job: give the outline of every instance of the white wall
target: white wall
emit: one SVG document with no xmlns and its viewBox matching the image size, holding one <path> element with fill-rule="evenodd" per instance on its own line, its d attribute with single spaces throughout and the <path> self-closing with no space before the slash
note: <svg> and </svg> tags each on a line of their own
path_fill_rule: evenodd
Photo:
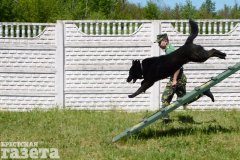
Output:
<svg viewBox="0 0 240 160">
<path fill-rule="evenodd" d="M 132 60 L 139 59 L 141 60 L 147 57 L 156 56 L 164 53 L 154 42 L 157 34 L 162 33 L 168 33 L 170 41 L 175 47 L 179 47 L 183 45 L 188 35 L 177 32 L 173 26 L 171 21 L 135 21 L 131 24 L 132 21 L 99 21 L 107 26 L 113 26 L 113 23 L 121 23 L 129 27 L 135 28 L 132 32 L 113 35 L 111 28 L 105 28 L 107 35 L 95 35 L 96 29 L 90 26 L 87 34 L 85 30 L 79 28 L 83 22 L 89 24 L 99 22 L 97 21 L 57 21 L 57 24 L 41 24 L 46 26 L 39 36 L 33 37 L 0 37 L 0 110 L 29 110 L 37 108 L 51 108 L 57 105 L 61 108 L 66 107 L 73 109 L 88 109 L 99 110 L 118 109 L 131 111 L 146 110 L 158 110 L 161 99 L 161 95 L 168 79 L 163 80 L 157 83 L 145 93 L 129 100 L 128 95 L 136 91 L 140 85 L 141 80 L 134 84 L 128 84 L 126 80 Z M 227 67 L 235 64 L 239 62 L 240 52 L 240 26 L 237 24 L 229 33 L 218 35 L 200 35 L 195 39 L 194 43 L 202 45 L 207 49 L 215 48 L 227 53 L 227 60 L 221 60 L 213 57 L 203 64 L 190 63 L 183 67 L 188 78 L 187 91 L 191 91 L 194 87 L 199 86 L 208 81 L 211 77 L 215 76 L 224 71 Z M 214 92 L 216 102 L 212 103 L 209 98 L 203 97 L 189 106 L 189 108 L 198 109 L 225 108 L 225 109 L 240 108 L 240 82 L 239 84 L 240 73 L 238 72 L 210 89 Z M 6 32 L 1 28 L 2 22 L 0 25 L 0 32 Z M 122 31 L 131 29 L 127 29 L 121 28 Z M 116 32 L 119 29 L 116 24 Z M 11 28 L 9 28 L 9 35 L 11 32 Z"/>
</svg>

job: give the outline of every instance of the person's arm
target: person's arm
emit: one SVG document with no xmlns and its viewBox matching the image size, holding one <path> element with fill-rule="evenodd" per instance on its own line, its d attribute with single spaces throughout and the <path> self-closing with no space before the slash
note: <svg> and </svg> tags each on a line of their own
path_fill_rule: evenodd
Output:
<svg viewBox="0 0 240 160">
<path fill-rule="evenodd" d="M 172 89 L 173 88 L 177 85 L 177 78 L 180 72 L 180 69 L 178 69 L 174 74 L 172 85 Z"/>
<path fill-rule="evenodd" d="M 177 79 L 181 69 L 178 69 L 174 74 L 172 85 L 172 89 L 173 88 L 177 85 Z M 166 54 L 169 54 L 176 50 L 176 48 L 174 47 L 170 47 L 172 48 L 168 48 L 166 51 Z"/>
</svg>

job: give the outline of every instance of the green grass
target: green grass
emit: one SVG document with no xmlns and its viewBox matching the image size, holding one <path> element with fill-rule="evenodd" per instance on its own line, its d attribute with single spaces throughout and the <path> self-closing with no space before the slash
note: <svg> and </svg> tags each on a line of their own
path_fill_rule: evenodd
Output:
<svg viewBox="0 0 240 160">
<path fill-rule="evenodd" d="M 109 138 L 114 137 L 123 132 L 126 128 L 131 127 L 139 122 L 146 116 L 149 116 L 154 112 L 129 113 L 117 111 L 102 112 L 94 111 L 83 111 L 61 110 L 54 109 L 49 111 L 13 112 L 0 112 L 0 142 L 38 142 L 38 148 L 58 148 L 61 159 L 70 160 L 111 159 L 131 159 L 135 160 L 142 159 L 172 159 L 193 159 L 199 160 L 203 159 L 220 160 L 235 160 L 240 159 L 240 112 L 235 110 L 231 111 L 216 110 L 210 111 L 199 111 L 175 112 L 171 113 L 172 123 L 168 124 L 158 124 L 160 121 L 147 127 L 133 136 L 126 139 L 121 140 L 116 143 L 109 142 Z"/>
</svg>

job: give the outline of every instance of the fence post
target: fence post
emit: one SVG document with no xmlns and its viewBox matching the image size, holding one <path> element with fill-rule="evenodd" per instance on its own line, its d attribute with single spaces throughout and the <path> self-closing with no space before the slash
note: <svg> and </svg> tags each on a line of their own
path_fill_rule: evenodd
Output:
<svg viewBox="0 0 240 160">
<path fill-rule="evenodd" d="M 55 80 L 55 87 L 57 95 L 56 96 L 56 104 L 62 109 L 64 106 L 64 70 L 64 27 L 63 22 L 58 20 L 56 26 L 56 48 L 57 46 L 56 53 L 56 71 L 57 69 Z"/>
<path fill-rule="evenodd" d="M 156 20 L 152 22 L 152 38 L 151 36 L 152 43 L 151 50 L 152 56 L 160 56 L 160 49 L 158 45 L 158 43 L 153 43 L 156 39 L 158 34 L 160 34 L 160 30 L 161 22 Z M 154 111 L 159 109 L 160 99 L 160 82 L 158 81 L 151 87 L 150 104 L 150 110 L 152 110 Z"/>
</svg>

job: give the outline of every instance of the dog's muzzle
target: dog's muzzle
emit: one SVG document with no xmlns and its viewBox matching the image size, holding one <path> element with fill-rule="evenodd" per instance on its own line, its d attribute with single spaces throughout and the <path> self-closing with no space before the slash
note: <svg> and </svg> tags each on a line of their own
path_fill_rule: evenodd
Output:
<svg viewBox="0 0 240 160">
<path fill-rule="evenodd" d="M 127 81 L 128 83 L 132 81 L 132 79 L 134 84 L 135 83 L 137 79 L 134 79 L 130 76 L 127 78 Z"/>
<path fill-rule="evenodd" d="M 132 79 L 130 75 L 127 79 L 128 84 L 130 82 L 131 82 Z"/>
</svg>

